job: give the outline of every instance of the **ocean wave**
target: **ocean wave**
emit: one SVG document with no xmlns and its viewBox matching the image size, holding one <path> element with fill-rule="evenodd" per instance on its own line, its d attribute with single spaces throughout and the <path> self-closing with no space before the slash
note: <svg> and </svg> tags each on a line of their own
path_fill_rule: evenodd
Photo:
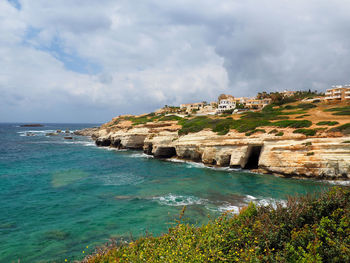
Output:
<svg viewBox="0 0 350 263">
<path fill-rule="evenodd" d="M 253 202 L 260 206 L 267 206 L 271 205 L 274 209 L 276 209 L 278 204 L 283 205 L 281 206 L 286 207 L 287 203 L 287 201 L 285 200 L 279 200 L 271 198 L 263 198 L 265 199 L 261 199 L 255 202 L 254 200 Z"/>
<path fill-rule="evenodd" d="M 22 133 L 45 133 L 56 132 L 56 130 L 27 130 L 23 131 L 18 131 L 17 133 L 21 134 Z"/>
<path fill-rule="evenodd" d="M 78 144 L 84 146 L 96 146 L 94 142 L 90 141 L 64 141 L 61 143 L 68 144 Z"/>
<path fill-rule="evenodd" d="M 27 130 L 23 131 L 20 131 L 16 133 L 20 135 L 18 136 L 27 136 L 27 134 L 34 134 L 36 136 L 44 136 L 48 133 L 54 133 L 57 131 L 55 130 Z"/>
<path fill-rule="evenodd" d="M 246 199 L 250 201 L 252 200 L 256 200 L 257 198 L 253 196 L 249 195 L 246 195 Z"/>
<path fill-rule="evenodd" d="M 330 183 L 328 184 L 336 185 L 349 186 L 350 184 L 350 180 L 342 181 L 338 180 L 340 181 L 335 181 L 327 180 L 324 182 Z"/>
<path fill-rule="evenodd" d="M 134 158 L 154 158 L 154 156 L 152 155 L 148 155 L 144 153 L 135 153 L 130 155 L 129 156 L 129 157 Z"/>
<path fill-rule="evenodd" d="M 225 202 L 220 205 L 215 207 L 207 206 L 206 208 L 213 211 L 217 211 L 222 213 L 225 212 L 230 212 L 234 214 L 240 213 L 239 212 L 241 208 L 246 206 L 251 202 L 257 205 L 258 206 L 270 206 L 270 205 L 275 209 L 276 209 L 278 204 L 280 204 L 284 207 L 286 207 L 287 201 L 285 200 L 279 200 L 271 198 L 258 198 L 250 195 L 246 195 L 242 203 L 234 204 L 230 202 Z"/>
<path fill-rule="evenodd" d="M 194 196 L 187 196 L 179 195 L 169 194 L 165 196 L 155 197 L 152 199 L 158 202 L 158 203 L 162 205 L 173 206 L 181 206 L 196 205 L 208 203 L 206 199 L 202 199 Z"/>
<path fill-rule="evenodd" d="M 170 158 L 165 160 L 176 163 L 185 163 L 188 167 L 193 168 L 202 168 L 214 170 L 221 171 L 242 171 L 242 169 L 240 168 L 222 167 L 214 166 L 210 166 L 203 164 L 205 163 L 190 161 L 191 160 L 186 160 L 175 158 Z"/>
<path fill-rule="evenodd" d="M 243 206 L 237 206 L 229 204 L 225 204 L 223 205 L 218 207 L 218 211 L 222 213 L 227 212 L 233 213 L 234 214 L 238 214 L 240 210 L 240 208 Z"/>
</svg>

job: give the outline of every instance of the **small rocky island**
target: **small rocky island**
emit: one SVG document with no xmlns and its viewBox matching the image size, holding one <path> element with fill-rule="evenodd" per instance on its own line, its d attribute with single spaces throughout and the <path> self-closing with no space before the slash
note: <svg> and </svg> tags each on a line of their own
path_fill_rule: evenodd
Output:
<svg viewBox="0 0 350 263">
<path fill-rule="evenodd" d="M 42 127 L 45 125 L 39 124 L 24 124 L 20 125 L 20 127 Z"/>
</svg>

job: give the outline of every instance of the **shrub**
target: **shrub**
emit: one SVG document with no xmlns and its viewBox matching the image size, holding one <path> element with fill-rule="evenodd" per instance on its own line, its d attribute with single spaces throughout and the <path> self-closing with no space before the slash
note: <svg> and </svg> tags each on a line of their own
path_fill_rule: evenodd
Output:
<svg viewBox="0 0 350 263">
<path fill-rule="evenodd" d="M 339 122 L 335 121 L 322 121 L 320 122 L 319 122 L 315 125 L 321 126 L 322 125 L 333 126 L 339 124 Z"/>
<path fill-rule="evenodd" d="M 314 155 L 314 152 L 309 152 L 305 155 L 310 156 Z"/>
<path fill-rule="evenodd" d="M 314 129 L 297 129 L 292 132 L 294 133 L 298 133 L 303 134 L 307 136 L 313 136 L 315 135 L 317 131 Z"/>
<path fill-rule="evenodd" d="M 297 105 L 298 108 L 305 109 L 309 109 L 317 107 L 316 105 L 309 103 L 301 103 Z"/>
<path fill-rule="evenodd" d="M 232 114 L 234 110 L 235 109 L 228 109 L 230 110 L 226 110 L 221 113 L 223 114 Z"/>
<path fill-rule="evenodd" d="M 334 112 L 333 115 L 350 115 L 350 106 L 346 106 L 344 107 L 340 107 L 323 110 L 326 112 Z"/>
<path fill-rule="evenodd" d="M 305 196 L 288 199 L 286 206 L 278 205 L 274 208 L 270 206 L 257 206 L 251 203 L 237 215 L 227 213 L 203 226 L 198 227 L 184 223 L 179 219 L 177 225 L 169 229 L 168 233 L 158 237 L 149 236 L 141 238 L 128 244 L 113 245 L 97 251 L 95 255 L 88 256 L 83 262 L 88 263 L 117 262 L 350 262 L 350 189 L 337 187 L 323 193 L 318 196 Z"/>
<path fill-rule="evenodd" d="M 295 117 L 296 119 L 303 118 L 311 115 L 308 114 L 306 114 L 299 116 Z"/>
<path fill-rule="evenodd" d="M 284 134 L 284 132 L 279 132 L 274 135 L 276 136 L 283 136 Z"/>
<path fill-rule="evenodd" d="M 264 129 L 256 129 L 245 133 L 246 136 L 249 136 L 257 132 L 267 133 L 266 132 Z"/>
<path fill-rule="evenodd" d="M 307 146 L 311 146 L 312 144 L 312 142 L 305 142 L 307 143 L 303 143 L 303 145 Z"/>
<path fill-rule="evenodd" d="M 179 121 L 179 124 L 183 126 L 182 127 L 179 131 L 179 135 L 182 135 L 195 132 L 198 132 L 206 128 L 210 128 L 212 131 L 216 132 L 220 135 L 223 135 L 229 132 L 230 128 L 234 125 L 235 121 L 231 118 L 221 119 L 214 119 L 204 116 L 199 116 L 191 119 L 183 119 Z"/>
<path fill-rule="evenodd" d="M 278 130 L 276 129 L 274 129 L 270 131 L 269 134 L 273 134 L 278 133 Z"/>
<path fill-rule="evenodd" d="M 159 121 L 178 121 L 184 119 L 180 117 L 175 115 L 167 115 L 169 116 L 165 116 L 159 119 Z"/>
<path fill-rule="evenodd" d="M 204 129 L 205 128 L 209 128 L 211 125 L 212 120 L 205 116 L 201 116 L 190 119 L 184 119 L 178 122 L 181 126 L 182 124 L 182 128 L 178 131 L 179 135 L 191 133 L 189 132 L 198 132 Z"/>
<path fill-rule="evenodd" d="M 293 128 L 297 128 L 310 127 L 312 124 L 312 122 L 308 120 L 280 120 L 282 121 L 278 121 L 272 124 L 275 126 L 280 127 L 284 127 L 284 128 L 288 127 Z"/>
<path fill-rule="evenodd" d="M 350 123 L 348 123 L 343 125 L 330 129 L 330 131 L 335 131 L 342 132 L 344 134 L 350 134 Z"/>
<path fill-rule="evenodd" d="M 285 108 L 283 109 L 289 110 L 293 109 L 297 109 L 299 107 L 291 105 L 287 105 L 283 107 Z"/>
</svg>

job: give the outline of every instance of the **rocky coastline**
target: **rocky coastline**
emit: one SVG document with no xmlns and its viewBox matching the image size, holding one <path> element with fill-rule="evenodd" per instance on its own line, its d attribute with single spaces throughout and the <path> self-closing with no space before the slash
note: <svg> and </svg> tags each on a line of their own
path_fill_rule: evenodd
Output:
<svg viewBox="0 0 350 263">
<path fill-rule="evenodd" d="M 334 180 L 350 180 L 350 137 L 339 134 L 327 135 L 327 134 L 309 137 L 302 134 L 294 134 L 286 129 L 283 136 L 276 137 L 268 132 L 246 136 L 235 131 L 231 131 L 225 135 L 221 135 L 206 129 L 196 133 L 191 133 L 184 135 L 178 135 L 179 125 L 174 121 L 163 122 L 149 123 L 137 125 L 130 125 L 130 123 L 123 123 L 112 127 L 107 123 L 98 128 L 85 129 L 74 133 L 78 135 L 89 136 L 94 140 L 97 146 L 110 147 L 121 149 L 141 150 L 146 154 L 160 159 L 175 158 L 202 163 L 209 166 L 250 169 L 256 172 L 288 177 L 297 177 Z"/>
</svg>

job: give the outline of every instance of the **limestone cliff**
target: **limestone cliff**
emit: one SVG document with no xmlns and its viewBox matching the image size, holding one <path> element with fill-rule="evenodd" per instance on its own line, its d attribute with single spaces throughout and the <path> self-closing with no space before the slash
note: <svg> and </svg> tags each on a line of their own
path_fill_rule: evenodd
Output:
<svg viewBox="0 0 350 263">
<path fill-rule="evenodd" d="M 296 176 L 335 179 L 350 179 L 350 137 L 339 134 L 319 134 L 318 136 L 308 137 L 302 134 L 295 134 L 286 128 L 283 136 L 277 136 L 270 134 L 268 129 L 266 133 L 258 133 L 248 136 L 231 130 L 227 135 L 218 135 L 210 130 L 203 130 L 199 132 L 180 136 L 178 134 L 179 127 L 176 121 L 168 121 L 133 125 L 129 122 L 122 122 L 115 125 L 104 125 L 88 134 L 94 138 L 98 146 L 107 146 L 112 147 L 143 150 L 147 154 L 152 155 L 156 158 L 168 158 L 175 157 L 193 161 L 202 162 L 207 165 L 238 167 L 257 170 L 262 173 L 269 173 L 287 176 Z"/>
</svg>

